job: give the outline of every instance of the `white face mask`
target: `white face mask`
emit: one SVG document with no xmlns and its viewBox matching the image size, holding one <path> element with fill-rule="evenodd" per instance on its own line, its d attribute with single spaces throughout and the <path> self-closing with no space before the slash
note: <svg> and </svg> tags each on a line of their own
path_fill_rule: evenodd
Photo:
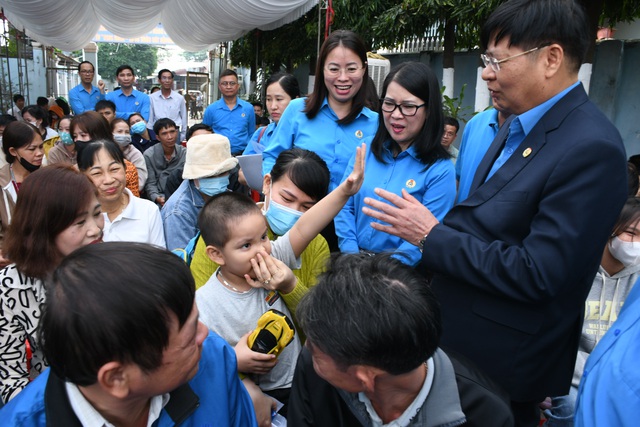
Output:
<svg viewBox="0 0 640 427">
<path fill-rule="evenodd" d="M 626 267 L 638 264 L 640 261 L 640 242 L 628 242 L 622 240 L 616 236 L 610 240 L 609 247 L 611 255 Z"/>
</svg>

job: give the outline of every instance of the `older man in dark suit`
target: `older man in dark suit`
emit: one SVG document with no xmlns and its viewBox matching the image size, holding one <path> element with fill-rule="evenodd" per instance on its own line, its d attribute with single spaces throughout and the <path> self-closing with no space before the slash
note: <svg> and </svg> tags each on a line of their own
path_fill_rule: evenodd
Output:
<svg viewBox="0 0 640 427">
<path fill-rule="evenodd" d="M 470 357 L 509 390 L 517 425 L 534 426 L 539 416 L 536 403 L 549 396 L 566 394 L 570 384 L 583 317 L 584 302 L 601 258 L 602 249 L 626 198 L 625 153 L 619 133 L 607 118 L 590 102 L 577 76 L 589 43 L 589 30 L 584 10 L 576 0 L 510 0 L 494 11 L 482 29 L 484 73 L 495 107 L 512 116 L 495 139 L 478 168 L 468 199 L 454 207 L 440 224 L 428 210 L 406 193 L 400 196 L 380 190 L 377 194 L 394 205 L 370 198 L 364 212 L 388 224 L 372 223 L 373 227 L 402 237 L 423 249 L 422 265 L 434 273 L 433 286 L 442 305 L 444 323 L 443 344 Z"/>
</svg>

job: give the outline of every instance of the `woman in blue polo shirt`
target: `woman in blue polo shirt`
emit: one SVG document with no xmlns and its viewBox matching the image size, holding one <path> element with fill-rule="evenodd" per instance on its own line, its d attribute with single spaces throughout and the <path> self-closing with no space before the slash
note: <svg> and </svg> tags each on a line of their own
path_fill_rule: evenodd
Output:
<svg viewBox="0 0 640 427">
<path fill-rule="evenodd" d="M 289 104 L 294 99 L 299 98 L 301 94 L 298 81 L 293 75 L 281 71 L 270 76 L 265 83 L 266 90 L 265 91 L 266 107 L 272 122 L 266 126 L 259 127 L 254 133 L 250 141 L 244 151 L 242 155 L 260 154 L 264 151 L 270 140 L 283 113 Z"/>
<path fill-rule="evenodd" d="M 440 92 L 436 76 L 427 65 L 416 62 L 407 62 L 394 67 L 386 78 L 383 86 L 381 102 L 381 112 L 378 129 L 367 151 L 365 179 L 361 190 L 351 198 L 335 219 L 336 230 L 341 252 L 354 252 L 363 251 L 375 253 L 394 250 L 400 260 L 412 266 L 420 260 L 421 254 L 418 247 L 395 236 L 373 229 L 369 224 L 375 220 L 361 212 L 364 197 L 379 198 L 373 191 L 378 187 L 401 195 L 402 189 L 421 201 L 440 221 L 453 205 L 456 193 L 455 170 L 449 154 L 440 143 L 444 125 Z"/>
<path fill-rule="evenodd" d="M 284 112 L 263 154 L 263 175 L 270 172 L 278 156 L 282 151 L 294 147 L 303 148 L 316 153 L 325 161 L 330 171 L 330 192 L 340 183 L 348 162 L 359 145 L 375 134 L 378 114 L 365 107 L 368 80 L 369 79 L 365 44 L 359 36 L 350 31 L 339 30 L 332 33 L 323 44 L 320 51 L 316 69 L 316 83 L 313 91 L 308 97 L 292 100 Z"/>
</svg>

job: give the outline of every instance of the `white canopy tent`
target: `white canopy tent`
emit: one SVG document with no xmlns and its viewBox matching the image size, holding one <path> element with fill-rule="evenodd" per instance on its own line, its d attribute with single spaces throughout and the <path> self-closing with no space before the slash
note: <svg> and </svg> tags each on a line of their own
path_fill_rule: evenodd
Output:
<svg viewBox="0 0 640 427">
<path fill-rule="evenodd" d="M 0 6 L 11 23 L 33 39 L 45 45 L 53 46 L 65 51 L 81 50 L 93 39 L 101 24 L 113 34 L 126 38 L 138 37 L 150 31 L 160 22 L 175 44 L 188 51 L 210 50 L 218 43 L 235 39 L 252 29 L 271 30 L 297 19 L 317 4 L 318 0 L 40 0 L 0 0 Z"/>
</svg>

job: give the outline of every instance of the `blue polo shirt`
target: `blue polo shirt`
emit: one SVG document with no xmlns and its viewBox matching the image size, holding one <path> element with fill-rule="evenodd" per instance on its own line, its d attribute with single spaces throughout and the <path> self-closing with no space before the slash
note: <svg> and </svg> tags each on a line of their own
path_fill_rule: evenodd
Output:
<svg viewBox="0 0 640 427">
<path fill-rule="evenodd" d="M 150 100 L 148 95 L 133 88 L 131 95 L 127 96 L 119 89 L 118 90 L 111 92 L 106 95 L 106 99 L 113 102 L 116 106 L 116 117 L 128 120 L 129 116 L 134 113 L 140 113 L 146 122 L 149 120 Z"/>
<path fill-rule="evenodd" d="M 459 182 L 456 203 L 459 203 L 467 198 L 476 170 L 494 139 L 499 129 L 498 118 L 498 111 L 492 108 L 475 115 L 466 125 L 464 129 L 458 157 L 455 165 L 456 175 Z"/>
<path fill-rule="evenodd" d="M 277 124 L 273 122 L 265 127 L 264 126 L 257 129 L 254 133 L 246 147 L 242 155 L 262 154 L 264 150 L 268 144 L 274 132 Z M 262 137 L 259 136 L 262 134 Z"/>
<path fill-rule="evenodd" d="M 640 286 L 637 281 L 628 295 L 616 321 L 598 343 L 587 360 L 579 388 L 575 419 L 575 427 L 618 426 L 624 427 L 638 425 L 638 408 L 640 408 L 640 371 L 637 366 L 640 354 Z"/>
<path fill-rule="evenodd" d="M 231 111 L 222 98 L 208 106 L 205 111 L 202 122 L 210 126 L 214 132 L 225 136 L 229 139 L 231 152 L 233 154 L 243 152 L 255 130 L 255 113 L 251 104 L 239 98 L 236 99 L 236 104 Z"/>
<path fill-rule="evenodd" d="M 69 90 L 69 103 L 75 115 L 78 115 L 86 111 L 95 110 L 95 104 L 99 101 L 105 99 L 105 95 L 101 93 L 98 87 L 92 86 L 91 92 L 89 92 L 80 84 Z"/>
<path fill-rule="evenodd" d="M 372 139 L 377 129 L 378 123 L 378 114 L 365 107 L 358 115 L 355 120 L 348 124 L 338 124 L 338 118 L 329 105 L 326 97 L 316 117 L 310 120 L 304 112 L 306 98 L 299 98 L 291 101 L 283 113 L 274 133 L 270 139 L 268 146 L 263 153 L 263 175 L 270 172 L 278 156 L 282 151 L 294 147 L 306 149 L 316 153 L 325 161 L 330 171 L 330 191 L 337 187 L 341 181 L 348 163 L 355 153 L 356 149 L 361 143 Z"/>
<path fill-rule="evenodd" d="M 385 223 L 362 213 L 365 197 L 385 201 L 373 192 L 375 188 L 381 188 L 398 195 L 402 194 L 402 188 L 423 203 L 440 222 L 453 205 L 456 193 L 455 172 L 453 163 L 448 159 L 440 159 L 425 170 L 425 164 L 418 159 L 413 145 L 394 158 L 387 141 L 382 154 L 385 163 L 380 162 L 372 153 L 368 143 L 363 184 L 358 193 L 351 197 L 335 219 L 335 227 L 341 252 L 357 253 L 360 249 L 376 253 L 387 251 L 396 251 L 398 259 L 409 265 L 415 265 L 421 260 L 421 254 L 418 247 L 396 236 L 376 230 L 370 226 L 371 222 Z M 355 154 L 347 166 L 343 179 L 347 179 L 355 161 Z"/>
</svg>

